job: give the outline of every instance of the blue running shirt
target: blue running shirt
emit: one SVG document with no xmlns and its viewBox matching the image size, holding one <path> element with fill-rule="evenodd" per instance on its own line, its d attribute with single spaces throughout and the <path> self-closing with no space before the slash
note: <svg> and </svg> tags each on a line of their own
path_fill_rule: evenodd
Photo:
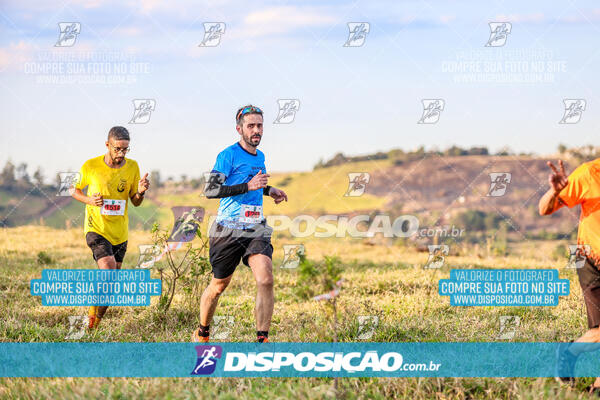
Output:
<svg viewBox="0 0 600 400">
<path fill-rule="evenodd" d="M 235 143 L 222 151 L 218 155 L 212 172 L 219 172 L 225 175 L 226 178 L 223 184 L 227 186 L 248 182 L 260 171 L 266 173 L 264 154 L 258 148 L 256 155 L 250 153 L 243 149 L 239 143 Z M 263 222 L 264 218 L 262 211 L 263 197 L 263 189 L 257 189 L 246 193 L 229 197 L 221 198 L 216 221 L 220 224 L 232 228 L 242 229 L 251 227 L 256 224 Z"/>
</svg>

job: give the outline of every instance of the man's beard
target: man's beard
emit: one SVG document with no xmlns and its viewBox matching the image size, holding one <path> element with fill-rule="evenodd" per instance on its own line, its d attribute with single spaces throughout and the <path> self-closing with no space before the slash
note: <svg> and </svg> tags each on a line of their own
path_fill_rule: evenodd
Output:
<svg viewBox="0 0 600 400">
<path fill-rule="evenodd" d="M 120 164 L 124 161 L 124 157 L 120 156 L 112 157 L 112 155 L 110 155 L 111 159 L 114 164 Z"/>
<path fill-rule="evenodd" d="M 260 144 L 261 136 L 257 135 L 256 136 L 258 140 L 259 141 L 255 143 L 253 140 L 253 136 L 255 135 L 252 135 L 248 137 L 244 137 L 244 140 L 247 144 L 251 146 L 256 147 Z"/>
</svg>

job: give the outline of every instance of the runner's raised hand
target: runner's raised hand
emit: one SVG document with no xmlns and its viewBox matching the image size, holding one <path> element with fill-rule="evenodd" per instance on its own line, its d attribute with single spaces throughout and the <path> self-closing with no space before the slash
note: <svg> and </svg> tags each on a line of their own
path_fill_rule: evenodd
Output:
<svg viewBox="0 0 600 400">
<path fill-rule="evenodd" d="M 566 187 L 568 183 L 568 179 L 564 167 L 563 161 L 559 159 L 558 163 L 560 169 L 557 169 L 552 162 L 548 161 L 547 164 L 552 170 L 554 172 L 548 175 L 548 181 L 550 185 L 556 193 L 561 191 Z"/>
</svg>

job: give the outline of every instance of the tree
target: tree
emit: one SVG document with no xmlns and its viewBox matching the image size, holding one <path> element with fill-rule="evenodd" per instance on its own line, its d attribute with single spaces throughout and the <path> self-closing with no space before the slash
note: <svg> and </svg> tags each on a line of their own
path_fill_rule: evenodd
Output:
<svg viewBox="0 0 600 400">
<path fill-rule="evenodd" d="M 33 177 L 36 184 L 36 185 L 40 187 L 43 186 L 44 182 L 44 178 L 43 173 L 41 167 L 38 167 L 34 173 Z"/>
<path fill-rule="evenodd" d="M 0 175 L 0 184 L 4 187 L 10 188 L 14 186 L 16 182 L 15 175 L 15 167 L 13 163 L 9 160 L 5 165 Z"/>
<path fill-rule="evenodd" d="M 468 155 L 488 155 L 489 153 L 487 147 L 473 147 L 468 150 Z"/>
<path fill-rule="evenodd" d="M 150 176 L 150 183 L 151 187 L 158 189 L 161 185 L 161 181 L 160 172 L 157 170 L 152 170 Z"/>
<path fill-rule="evenodd" d="M 59 173 L 57 173 L 55 177 L 55 185 L 57 190 L 61 187 L 61 183 L 62 181 Z"/>
<path fill-rule="evenodd" d="M 17 166 L 16 171 L 16 175 L 17 179 L 21 185 L 26 186 L 30 185 L 31 183 L 29 175 L 27 171 L 27 164 L 25 163 L 21 163 Z"/>
<path fill-rule="evenodd" d="M 467 152 L 461 148 L 457 146 L 453 145 L 453 146 L 447 149 L 445 153 L 449 156 L 461 156 L 466 155 Z"/>
<path fill-rule="evenodd" d="M 210 265 L 208 251 L 208 239 L 202 236 L 201 230 L 197 227 L 196 234 L 196 238 L 200 245 L 195 247 L 192 242 L 187 242 L 187 248 L 183 255 L 178 257 L 174 253 L 175 251 L 170 249 L 168 240 L 171 235 L 170 230 L 162 230 L 158 223 L 154 223 L 152 230 L 152 240 L 155 248 L 164 251 L 166 266 L 157 266 L 156 269 L 159 273 L 161 282 L 162 292 L 159 298 L 158 309 L 165 314 L 169 309 L 176 294 L 176 288 L 178 283 L 183 284 L 184 292 L 189 295 L 192 299 L 200 299 L 203 289 L 207 286 L 210 279 Z M 163 282 L 167 286 L 162 286 Z"/>
<path fill-rule="evenodd" d="M 567 146 L 561 143 L 561 144 L 558 145 L 558 150 L 559 154 L 564 154 L 567 150 Z"/>
<path fill-rule="evenodd" d="M 324 168 L 324 162 L 323 158 L 320 158 L 318 162 L 317 163 L 313 168 L 313 170 L 319 169 L 320 168 Z"/>
</svg>

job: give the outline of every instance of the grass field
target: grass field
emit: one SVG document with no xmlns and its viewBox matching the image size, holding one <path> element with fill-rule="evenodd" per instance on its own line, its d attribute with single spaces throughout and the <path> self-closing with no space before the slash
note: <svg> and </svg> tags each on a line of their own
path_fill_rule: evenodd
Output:
<svg viewBox="0 0 600 400">
<path fill-rule="evenodd" d="M 451 307 L 447 298 L 437 295 L 437 280 L 448 277 L 450 267 L 543 267 L 561 268 L 565 262 L 548 257 L 556 243 L 521 243 L 510 248 L 510 257 L 474 257 L 466 253 L 448 257 L 446 266 L 439 270 L 422 269 L 427 255 L 401 246 L 373 246 L 356 239 L 304 240 L 308 258 L 320 259 L 324 255 L 337 255 L 343 260 L 343 273 L 346 283 L 339 298 L 340 341 L 356 341 L 358 330 L 357 316 L 378 315 L 380 321 L 370 341 L 395 342 L 437 342 L 494 341 L 499 331 L 499 316 L 518 315 L 522 319 L 514 341 L 564 341 L 576 337 L 585 330 L 585 313 L 576 276 L 572 271 L 561 269 L 561 277 L 571 279 L 571 295 L 561 299 L 558 307 Z M 39 278 L 42 268 L 95 268 L 94 262 L 79 229 L 61 230 L 45 227 L 3 228 L 0 233 L 0 340 L 14 342 L 45 342 L 64 341 L 69 329 L 68 316 L 86 314 L 84 307 L 42 307 L 39 299 L 29 295 L 29 280 Z M 333 396 L 331 379 L 219 378 L 204 379 L 172 378 L 133 379 L 109 378 L 6 378 L 0 380 L 0 398 L 196 398 L 320 398 Z M 344 398 L 587 398 L 583 389 L 592 379 L 580 379 L 575 389 L 561 387 L 552 379 L 499 379 L 477 378 L 462 379 L 414 378 L 400 379 L 342 378 L 338 397 Z M 165 318 L 158 314 L 155 306 L 111 308 L 97 333 L 84 335 L 79 341 L 186 342 L 198 322 L 198 303 L 179 293 Z M 300 299 L 295 294 L 296 270 L 279 268 L 283 256 L 281 245 L 288 242 L 287 238 L 273 237 L 276 304 L 270 336 L 275 341 L 329 342 L 333 340 L 328 318 L 328 311 L 322 304 Z M 234 324 L 229 341 L 250 341 L 254 339 L 254 287 L 249 269 L 240 265 L 230 286 L 221 299 L 216 315 L 233 316 Z M 134 267 L 138 258 L 137 244 L 149 243 L 150 232 L 132 231 L 124 267 Z M 50 257 L 45 265 L 38 262 L 39 251 Z"/>
</svg>

